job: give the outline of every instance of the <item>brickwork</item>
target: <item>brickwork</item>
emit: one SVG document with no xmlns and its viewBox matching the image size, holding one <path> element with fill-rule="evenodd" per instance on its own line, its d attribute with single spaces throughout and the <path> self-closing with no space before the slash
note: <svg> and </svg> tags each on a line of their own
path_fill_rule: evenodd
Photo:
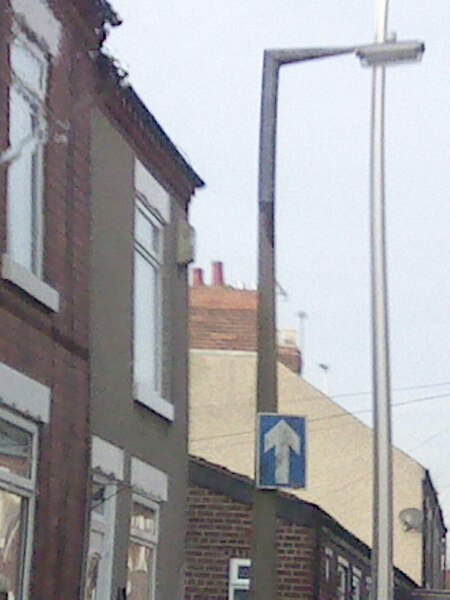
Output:
<svg viewBox="0 0 450 600">
<path fill-rule="evenodd" d="M 353 600 L 356 585 L 359 589 L 359 600 L 368 600 L 371 569 L 369 548 L 318 507 L 284 493 L 279 493 L 277 499 L 277 532 L 278 587 L 277 600 Z M 228 598 L 230 579 L 230 560 L 242 558 L 249 559 L 251 555 L 251 530 L 254 487 L 251 480 L 233 473 L 224 468 L 200 459 L 191 458 L 186 566 L 185 600 L 224 600 Z M 397 569 L 395 600 L 410 600 L 410 591 L 415 588 L 415 584 Z"/>
<path fill-rule="evenodd" d="M 89 102 L 94 86 L 92 61 L 87 52 L 100 43 L 93 29 L 101 23 L 99 13 L 91 13 L 92 22 L 85 21 L 89 3 L 82 1 L 53 0 L 46 2 L 61 25 L 63 33 L 57 59 L 50 58 L 47 99 L 48 140 L 45 146 L 44 173 L 44 238 L 43 279 L 59 292 L 61 309 L 55 314 L 13 283 L 0 279 L 0 361 L 52 388 L 50 424 L 40 426 L 40 450 L 38 460 L 38 483 L 31 576 L 30 598 L 78 600 L 81 590 L 89 458 L 89 378 L 88 353 L 89 202 Z M 0 151 L 8 147 L 8 44 L 13 16 L 9 2 L 0 1 Z M 6 226 L 6 168 L 0 166 L 0 254 L 7 251 Z"/>
<path fill-rule="evenodd" d="M 191 486 L 189 496 L 186 587 L 185 600 L 222 600 L 228 597 L 229 566 L 231 558 L 249 558 L 251 541 L 251 506 L 240 503 L 226 496 L 195 486 Z M 313 597 L 313 582 L 314 532 L 298 525 L 280 521 L 278 538 L 279 556 L 278 587 L 280 600 L 287 600 L 301 598 L 305 600 Z"/>
<path fill-rule="evenodd" d="M 213 263 L 213 280 L 212 285 L 204 285 L 203 276 L 201 269 L 194 269 L 193 284 L 190 289 L 190 319 L 189 332 L 191 349 L 201 349 L 256 352 L 257 346 L 257 308 L 258 296 L 255 290 L 238 289 L 225 284 L 221 263 Z M 300 373 L 302 365 L 300 350 L 295 346 L 296 345 L 280 345 L 278 349 L 278 360 L 295 373 Z M 217 275 L 217 268 L 220 264 L 220 276 Z"/>
</svg>

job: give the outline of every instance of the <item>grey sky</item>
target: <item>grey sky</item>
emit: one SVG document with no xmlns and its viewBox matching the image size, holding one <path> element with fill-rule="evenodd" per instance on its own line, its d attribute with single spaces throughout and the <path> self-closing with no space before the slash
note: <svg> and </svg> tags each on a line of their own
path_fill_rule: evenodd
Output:
<svg viewBox="0 0 450 600">
<path fill-rule="evenodd" d="M 125 23 L 112 36 L 108 47 L 130 73 L 131 81 L 164 128 L 208 184 L 192 203 L 192 220 L 198 232 L 198 264 L 208 269 L 211 260 L 224 260 L 227 282 L 256 282 L 256 194 L 259 98 L 263 48 L 370 43 L 373 36 L 373 0 L 113 0 Z M 367 391 L 371 389 L 370 350 L 368 203 L 369 129 L 371 76 L 351 56 L 285 68 L 281 79 L 277 195 L 278 279 L 290 297 L 279 300 L 279 324 L 285 327 L 297 327 L 296 311 L 308 312 L 306 343 L 307 378 L 321 387 L 319 362 L 331 365 L 331 395 Z M 387 122 L 387 202 L 392 352 L 392 382 L 394 388 L 450 382 L 450 322 L 449 311 L 450 285 L 450 169 L 449 118 L 450 94 L 450 15 L 448 0 L 391 0 L 390 27 L 401 39 L 424 38 L 427 49 L 422 65 L 391 68 L 388 73 Z M 449 393 L 449 396 L 394 408 L 396 442 L 430 469 L 450 518 L 450 473 L 447 456 L 450 439 L 450 385 L 421 388 L 394 393 L 394 403 Z M 361 395 L 337 398 L 350 410 L 370 409 L 370 396 Z M 370 414 L 360 416 L 370 423 Z"/>
</svg>

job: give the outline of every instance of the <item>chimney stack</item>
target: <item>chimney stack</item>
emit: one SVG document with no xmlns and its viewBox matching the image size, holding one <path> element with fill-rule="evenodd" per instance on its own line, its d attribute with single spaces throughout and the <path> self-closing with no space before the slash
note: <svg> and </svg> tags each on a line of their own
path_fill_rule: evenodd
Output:
<svg viewBox="0 0 450 600">
<path fill-rule="evenodd" d="M 193 271 L 193 287 L 200 287 L 204 286 L 204 274 L 203 269 L 199 268 L 194 268 Z"/>
<path fill-rule="evenodd" d="M 218 286 L 223 287 L 224 285 L 224 272 L 223 263 L 219 261 L 217 261 L 212 263 L 212 285 L 214 286 Z"/>
</svg>

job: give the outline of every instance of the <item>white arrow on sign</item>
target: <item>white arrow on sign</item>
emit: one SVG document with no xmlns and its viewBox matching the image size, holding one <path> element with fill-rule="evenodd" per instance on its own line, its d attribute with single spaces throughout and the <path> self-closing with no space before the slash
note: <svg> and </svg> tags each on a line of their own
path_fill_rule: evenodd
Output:
<svg viewBox="0 0 450 600">
<path fill-rule="evenodd" d="M 277 484 L 289 484 L 290 450 L 300 455 L 300 437 L 290 425 L 282 418 L 277 424 L 270 429 L 264 436 L 264 453 L 269 452 L 273 447 L 275 450 L 275 480 Z"/>
</svg>

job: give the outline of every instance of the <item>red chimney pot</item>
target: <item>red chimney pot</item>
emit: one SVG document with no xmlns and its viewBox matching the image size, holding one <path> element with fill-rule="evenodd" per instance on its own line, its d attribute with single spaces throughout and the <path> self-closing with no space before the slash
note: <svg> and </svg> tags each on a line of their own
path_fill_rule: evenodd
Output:
<svg viewBox="0 0 450 600">
<path fill-rule="evenodd" d="M 215 286 L 224 286 L 224 270 L 223 263 L 219 261 L 217 261 L 212 263 L 212 284 Z"/>
<path fill-rule="evenodd" d="M 199 268 L 194 268 L 193 271 L 193 287 L 199 287 L 204 286 L 204 274 L 203 269 Z"/>
</svg>

